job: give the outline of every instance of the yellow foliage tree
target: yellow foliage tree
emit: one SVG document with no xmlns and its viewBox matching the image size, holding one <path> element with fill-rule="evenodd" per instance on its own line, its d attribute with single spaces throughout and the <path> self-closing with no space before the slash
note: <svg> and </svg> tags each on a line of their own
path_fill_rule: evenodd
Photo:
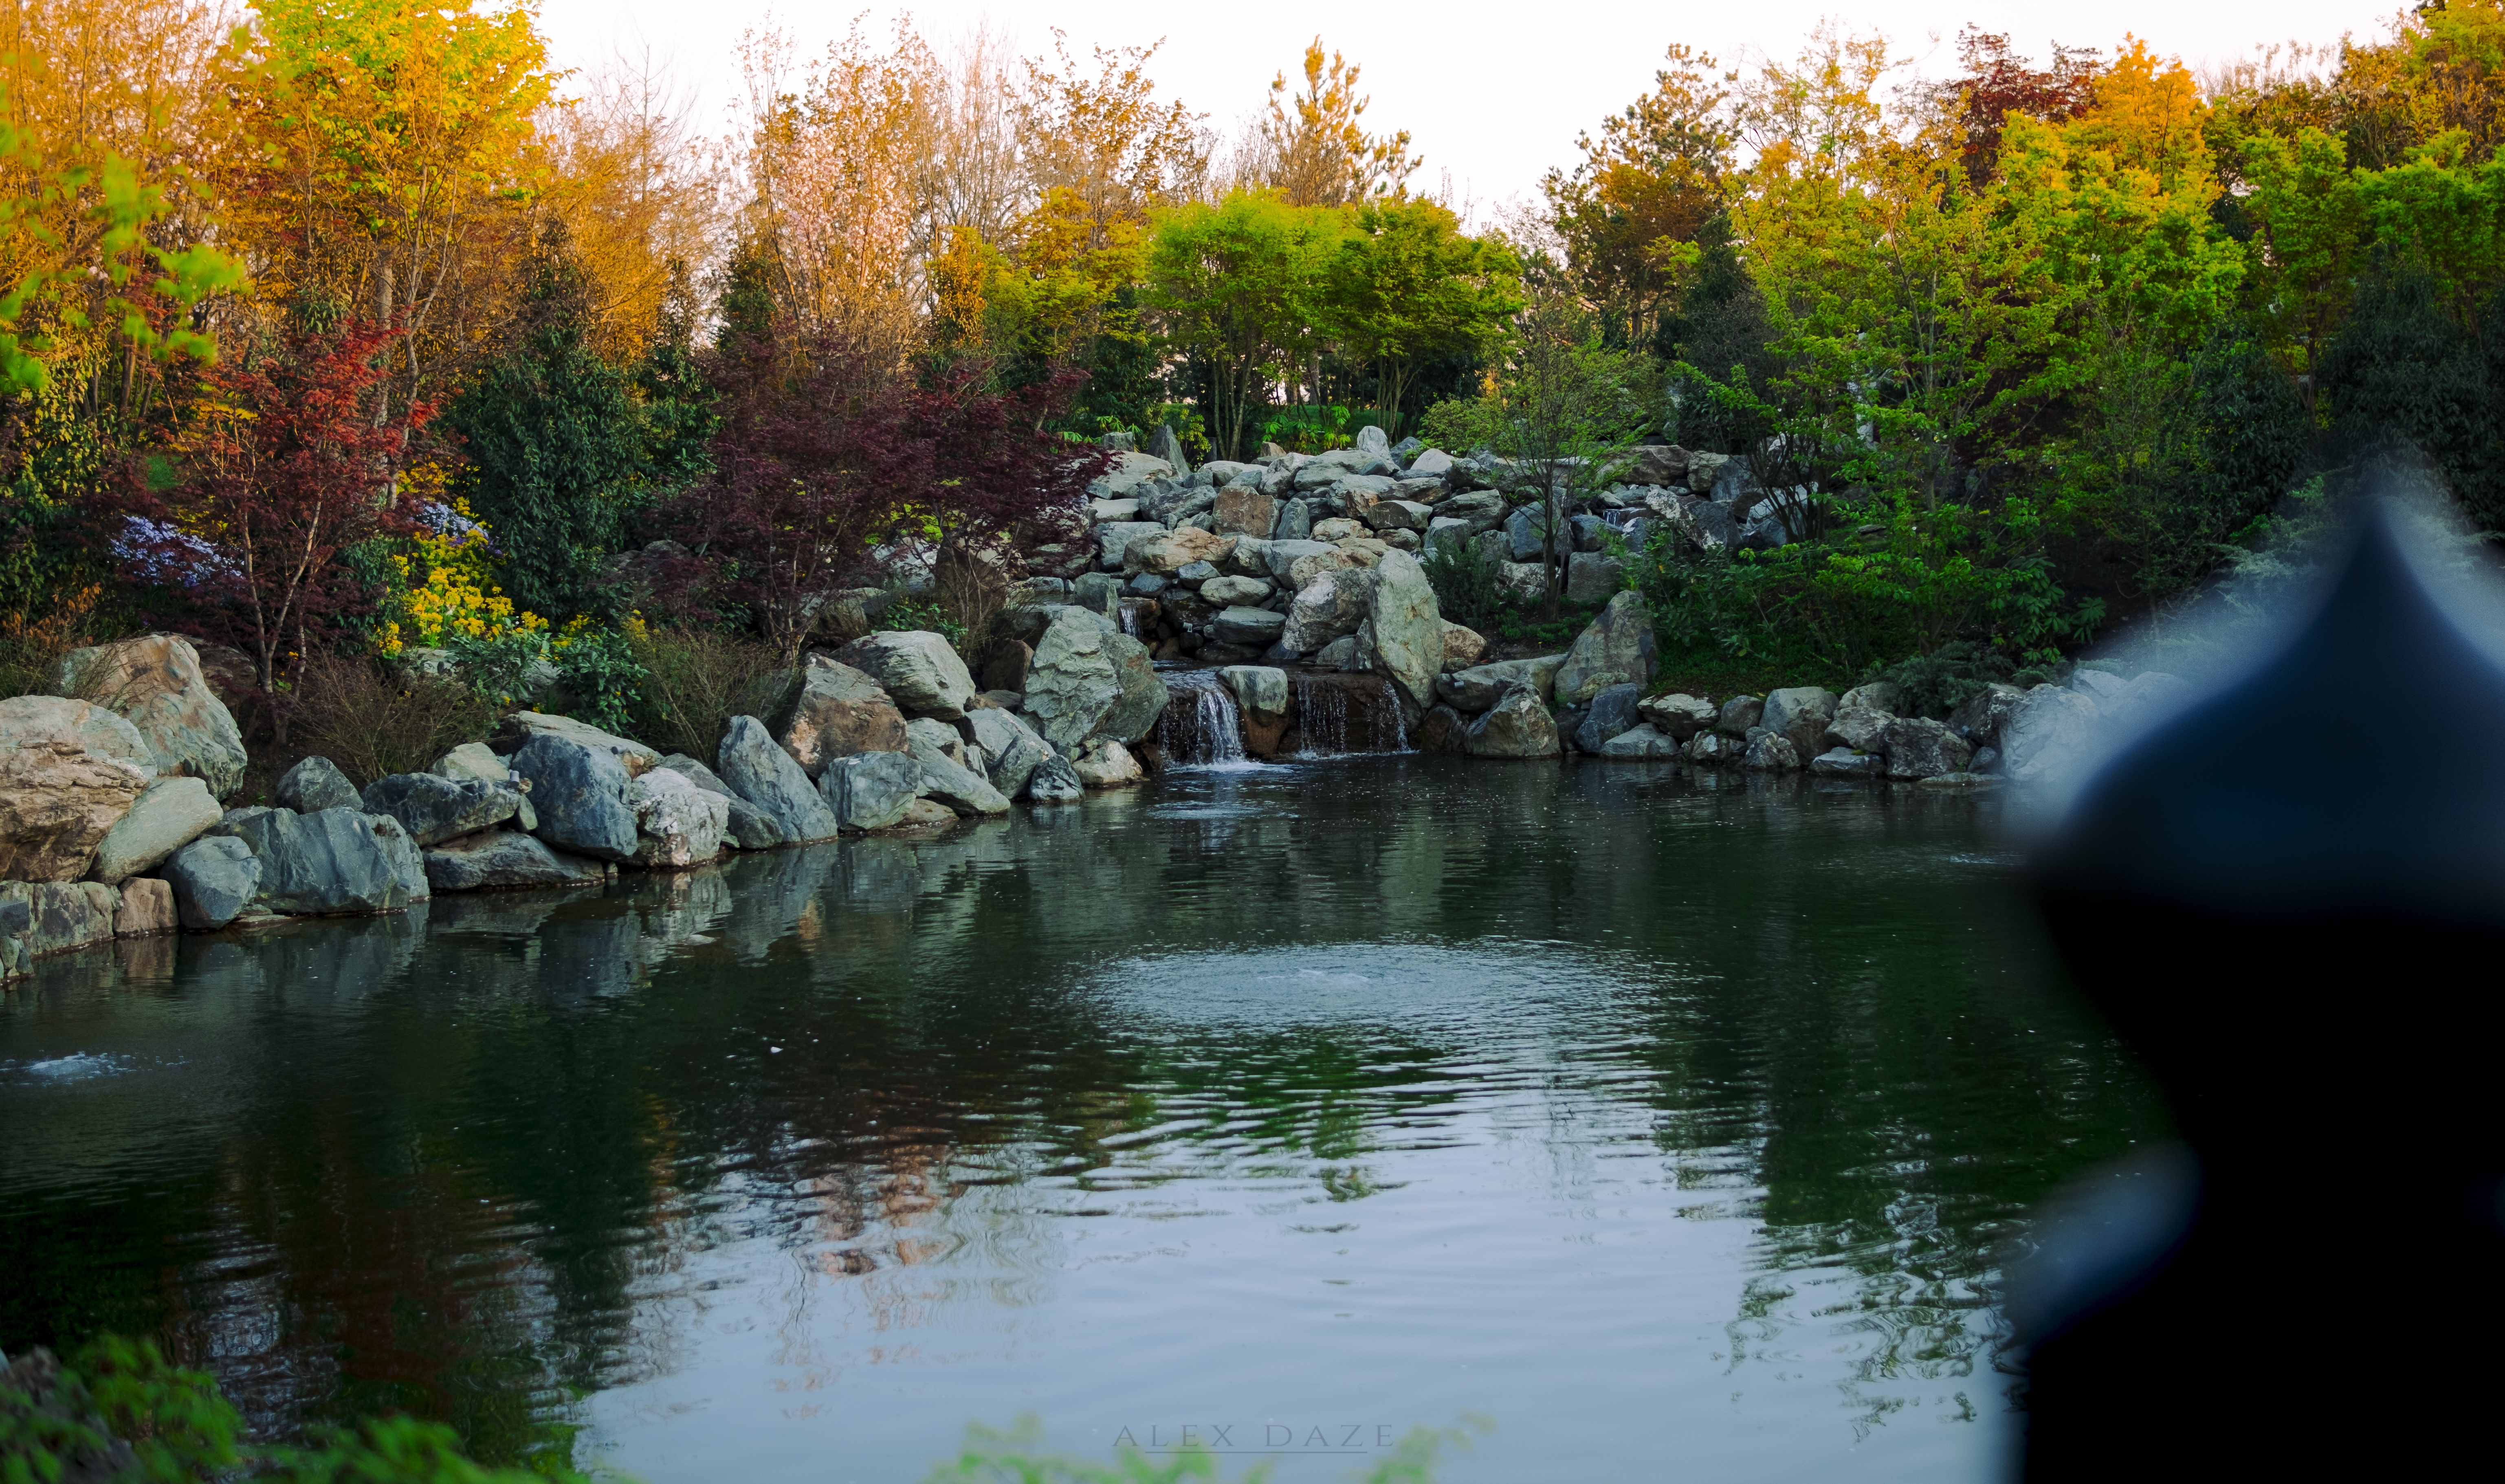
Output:
<svg viewBox="0 0 2505 1484">
<path fill-rule="evenodd" d="M 1303 89 L 1294 92 L 1284 70 L 1273 81 L 1263 134 L 1272 154 L 1271 184 L 1290 205 L 1346 205 L 1375 196 L 1406 197 L 1405 182 L 1424 162 L 1408 153 L 1412 135 L 1405 130 L 1386 135 L 1369 135 L 1358 123 L 1371 101 L 1356 92 L 1361 70 L 1337 53 L 1326 53 L 1319 35 L 1309 43 L 1302 59 Z"/>
</svg>

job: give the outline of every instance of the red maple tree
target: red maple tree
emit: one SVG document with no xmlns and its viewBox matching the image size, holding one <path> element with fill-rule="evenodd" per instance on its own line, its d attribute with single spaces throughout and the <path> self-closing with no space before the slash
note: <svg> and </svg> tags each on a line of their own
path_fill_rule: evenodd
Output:
<svg viewBox="0 0 2505 1484">
<path fill-rule="evenodd" d="M 1977 190 L 1995 177 L 2005 120 L 2011 112 L 2053 123 L 2077 117 L 2094 104 L 2099 50 L 2054 45 L 2051 68 L 2031 68 L 2027 58 L 2012 53 L 2009 34 L 1986 32 L 1969 23 L 1958 36 L 1958 52 L 1964 72 L 1943 85 L 1943 92 L 1956 103 L 1965 137 L 1963 161 Z"/>
</svg>

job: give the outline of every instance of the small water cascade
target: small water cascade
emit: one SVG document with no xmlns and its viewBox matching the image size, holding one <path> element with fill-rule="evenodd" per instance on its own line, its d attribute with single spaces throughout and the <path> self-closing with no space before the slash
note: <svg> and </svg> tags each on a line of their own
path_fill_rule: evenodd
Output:
<svg viewBox="0 0 2505 1484">
<path fill-rule="evenodd" d="M 1142 639 L 1147 615 L 1154 606 L 1153 600 L 1141 598 L 1123 598 L 1118 601 L 1118 624 L 1123 634 L 1134 639 Z"/>
<path fill-rule="evenodd" d="M 1171 765 L 1200 767 L 1245 766 L 1247 762 L 1242 716 L 1232 691 L 1214 669 L 1179 669 L 1161 673 L 1170 699 L 1157 724 L 1154 739 Z"/>
<path fill-rule="evenodd" d="M 1388 678 L 1369 672 L 1298 672 L 1289 674 L 1295 721 L 1302 737 L 1300 756 L 1321 757 L 1407 751 L 1401 707 Z"/>
</svg>

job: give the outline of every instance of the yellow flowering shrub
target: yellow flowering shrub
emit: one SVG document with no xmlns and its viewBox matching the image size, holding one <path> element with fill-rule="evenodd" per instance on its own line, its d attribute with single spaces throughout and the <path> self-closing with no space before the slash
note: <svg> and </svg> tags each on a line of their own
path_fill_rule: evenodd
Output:
<svg viewBox="0 0 2505 1484">
<path fill-rule="evenodd" d="M 445 531 L 418 537 L 416 553 L 393 556 L 405 587 L 383 628 L 382 648 L 385 654 L 397 654 L 408 648 L 441 648 L 456 636 L 476 639 L 499 633 L 546 631 L 547 619 L 516 607 L 494 583 L 488 528 L 475 519 L 464 501 L 456 499 L 441 503 L 460 518 Z M 422 499 L 435 466 L 427 466 L 408 477 Z"/>
</svg>

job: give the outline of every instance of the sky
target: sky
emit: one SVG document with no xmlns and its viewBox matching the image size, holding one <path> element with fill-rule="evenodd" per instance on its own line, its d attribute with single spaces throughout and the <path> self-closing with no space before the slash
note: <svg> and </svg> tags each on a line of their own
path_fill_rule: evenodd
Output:
<svg viewBox="0 0 2505 1484">
<path fill-rule="evenodd" d="M 1858 32 L 1879 31 L 1922 72 L 1944 76 L 1954 68 L 1956 35 L 1967 21 L 2011 36 L 2013 47 L 2042 62 L 2053 42 L 2113 51 L 2128 32 L 2195 66 L 2240 58 L 2263 42 L 2335 43 L 2344 32 L 2380 38 L 2398 5 L 2295 0 L 2267 5 L 2115 0 L 2071 11 L 2006 0 L 1892 0 L 1847 9 L 1793 0 L 1731 0 L 1715 5 L 1553 0 L 1506 4 L 1463 0 L 1357 7 L 1277 0 L 1259 5 L 1174 5 L 1171 0 L 1058 0 L 1048 7 L 932 0 L 908 8 L 920 32 L 939 48 L 980 23 L 1007 32 L 1020 53 L 1044 52 L 1057 25 L 1080 55 L 1089 45 L 1164 44 L 1151 67 L 1163 94 L 1183 101 L 1231 137 L 1240 119 L 1261 107 L 1272 76 L 1299 66 L 1303 45 L 1316 34 L 1363 69 L 1359 88 L 1373 99 L 1362 123 L 1376 131 L 1407 127 L 1427 165 L 1412 185 L 1437 191 L 1447 169 L 1456 193 L 1482 214 L 1534 194 L 1543 170 L 1573 163 L 1575 136 L 1648 89 L 1666 45 L 1685 41 L 1730 65 L 1755 55 L 1790 56 L 1824 15 Z M 652 57 L 693 101 L 703 132 L 727 133 L 734 47 L 744 30 L 775 24 L 792 34 L 803 54 L 818 52 L 866 13 L 872 36 L 884 38 L 899 7 L 759 0 L 538 0 L 543 27 L 561 65 L 596 70 L 620 53 Z"/>
</svg>

